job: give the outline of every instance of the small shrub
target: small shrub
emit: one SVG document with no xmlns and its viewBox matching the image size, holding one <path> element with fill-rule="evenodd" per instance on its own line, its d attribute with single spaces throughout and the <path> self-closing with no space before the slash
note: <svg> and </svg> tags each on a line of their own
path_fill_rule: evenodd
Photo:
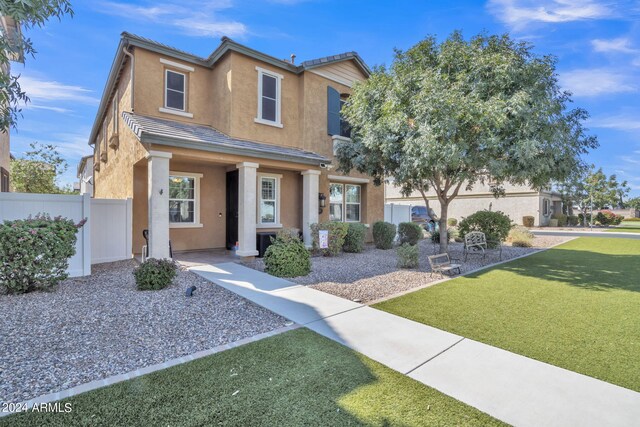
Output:
<svg viewBox="0 0 640 427">
<path fill-rule="evenodd" d="M 440 243 L 440 234 L 439 230 L 435 230 L 430 234 L 430 238 L 432 242 L 433 243 Z M 454 234 L 458 234 L 456 231 L 455 233 L 453 229 L 448 229 L 447 232 L 447 239 L 449 243 L 453 239 L 451 238 L 455 238 Z"/>
<path fill-rule="evenodd" d="M 585 214 L 581 213 L 579 214 L 578 215 L 579 223 L 582 224 L 586 223 L 585 222 Z M 586 222 L 588 225 L 591 221 L 591 214 L 589 213 L 587 214 L 586 215 Z"/>
<path fill-rule="evenodd" d="M 366 225 L 359 223 L 349 223 L 348 226 L 347 233 L 345 237 L 343 249 L 345 252 L 352 253 L 359 253 L 363 251 L 364 247 L 365 238 L 366 232 Z"/>
<path fill-rule="evenodd" d="M 606 225 L 604 226 L 613 225 L 618 225 L 624 220 L 624 216 L 620 215 L 616 215 L 616 214 L 608 210 L 604 210 L 596 213 L 595 221 L 601 225 Z"/>
<path fill-rule="evenodd" d="M 525 247 L 527 248 L 532 247 L 533 244 L 532 241 L 526 240 L 514 240 L 511 242 L 513 247 Z"/>
<path fill-rule="evenodd" d="M 567 225 L 572 226 L 580 225 L 579 224 L 579 220 L 578 216 L 573 215 L 569 215 L 567 218 Z"/>
<path fill-rule="evenodd" d="M 533 216 L 523 216 L 522 221 L 524 226 L 527 227 L 534 227 L 535 219 Z"/>
<path fill-rule="evenodd" d="M 77 230 L 84 225 L 85 221 L 75 224 L 72 220 L 60 217 L 52 218 L 44 214 L 22 220 L 6 221 L 0 225 L 0 284 L 7 293 L 23 293 L 51 288 L 67 277 L 68 260 L 76 253 L 75 247 Z"/>
<path fill-rule="evenodd" d="M 295 277 L 308 275 L 311 270 L 311 265 L 309 252 L 297 235 L 281 230 L 277 235 L 275 239 L 272 239 L 272 243 L 267 249 L 263 259 L 265 266 L 265 272 L 274 276 L 281 277 Z"/>
<path fill-rule="evenodd" d="M 136 282 L 138 290 L 158 290 L 163 289 L 170 285 L 173 279 L 176 275 L 176 265 L 171 259 L 161 259 L 149 258 L 144 262 L 133 272 Z"/>
<path fill-rule="evenodd" d="M 488 242 L 495 244 L 506 240 L 511 229 L 512 225 L 510 218 L 500 211 L 494 211 L 483 210 L 474 213 L 461 221 L 458 228 L 462 238 L 468 233 L 472 231 L 479 231 L 484 233 Z"/>
<path fill-rule="evenodd" d="M 327 222 L 316 224 L 312 224 L 311 227 L 313 239 L 313 251 L 320 253 L 324 256 L 336 256 L 340 254 L 344 245 L 346 236 L 348 231 L 348 224 L 340 222 Z M 320 249 L 319 244 L 319 230 L 328 230 L 328 248 Z"/>
<path fill-rule="evenodd" d="M 552 218 L 557 220 L 558 222 L 557 226 L 559 227 L 563 227 L 567 226 L 568 220 L 568 216 L 563 214 L 554 214 Z"/>
<path fill-rule="evenodd" d="M 376 248 L 381 249 L 391 249 L 393 246 L 393 242 L 395 238 L 396 232 L 396 225 L 383 221 L 379 221 L 373 224 L 373 237 Z"/>
<path fill-rule="evenodd" d="M 411 222 L 404 222 L 399 224 L 398 229 L 399 240 L 400 244 L 408 243 L 412 245 L 416 245 L 419 240 L 423 238 L 423 228 L 419 225 L 415 223 Z"/>
<path fill-rule="evenodd" d="M 417 245 L 412 245 L 408 243 L 404 243 L 397 248 L 397 252 L 398 262 L 397 266 L 400 268 L 417 268 L 418 266 L 419 251 Z"/>
<path fill-rule="evenodd" d="M 532 247 L 534 235 L 526 227 L 517 225 L 511 229 L 507 238 L 507 242 L 511 242 L 512 246 L 521 247 Z"/>
<path fill-rule="evenodd" d="M 448 218 L 447 223 L 448 226 L 450 227 L 454 227 L 458 224 L 458 220 L 455 218 Z"/>
</svg>

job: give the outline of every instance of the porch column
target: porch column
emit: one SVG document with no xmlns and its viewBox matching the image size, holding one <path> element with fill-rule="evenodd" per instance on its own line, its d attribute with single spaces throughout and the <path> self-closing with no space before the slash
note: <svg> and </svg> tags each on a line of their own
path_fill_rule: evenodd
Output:
<svg viewBox="0 0 640 427">
<path fill-rule="evenodd" d="M 239 197 L 238 204 L 238 234 L 239 248 L 236 254 L 247 257 L 259 255 L 256 249 L 256 232 L 257 210 L 257 169 L 260 164 L 249 162 L 243 162 L 236 165 L 239 171 L 238 190 Z"/>
<path fill-rule="evenodd" d="M 306 247 L 312 247 L 312 235 L 310 225 L 319 221 L 319 203 L 318 199 L 319 191 L 319 177 L 321 172 L 317 170 L 307 170 L 300 173 L 303 177 L 303 214 L 302 218 L 303 238 Z"/>
<path fill-rule="evenodd" d="M 151 151 L 147 154 L 148 166 L 148 203 L 149 257 L 159 259 L 170 258 L 169 244 L 169 161 L 173 155 L 171 153 L 156 151 Z"/>
</svg>

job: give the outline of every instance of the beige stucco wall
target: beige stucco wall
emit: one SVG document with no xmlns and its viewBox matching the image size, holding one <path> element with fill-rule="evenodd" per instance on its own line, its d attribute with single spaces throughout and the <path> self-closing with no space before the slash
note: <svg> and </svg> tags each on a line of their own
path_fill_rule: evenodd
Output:
<svg viewBox="0 0 640 427">
<path fill-rule="evenodd" d="M 10 138 L 9 131 L 4 132 L 0 132 L 0 167 L 1 167 L 10 172 Z"/>
<path fill-rule="evenodd" d="M 112 198 L 119 199 L 130 198 L 134 196 L 133 179 L 133 165 L 145 157 L 147 151 L 138 140 L 121 117 L 122 111 L 131 111 L 130 104 L 130 82 L 129 75 L 130 65 L 128 61 L 125 66 L 115 95 L 117 99 L 118 107 L 117 121 L 118 145 L 116 149 L 108 147 L 109 138 L 113 135 L 113 116 L 111 107 L 106 117 L 106 127 L 101 128 L 106 130 L 106 137 L 101 129 L 94 151 L 94 165 L 99 163 L 99 170 L 94 170 L 94 198 Z M 101 160 L 97 153 L 106 151 L 108 156 L 106 162 Z M 99 152 L 96 148 L 99 143 Z"/>
</svg>

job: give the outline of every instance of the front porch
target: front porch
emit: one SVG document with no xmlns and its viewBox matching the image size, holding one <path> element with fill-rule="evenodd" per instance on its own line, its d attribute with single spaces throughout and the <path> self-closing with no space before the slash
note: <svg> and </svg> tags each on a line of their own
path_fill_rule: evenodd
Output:
<svg viewBox="0 0 640 427">
<path fill-rule="evenodd" d="M 147 243 L 141 232 L 148 229 L 148 257 L 168 259 L 170 243 L 176 260 L 186 253 L 185 262 L 211 262 L 212 258 L 227 261 L 237 243 L 237 257 L 253 257 L 258 255 L 256 237 L 258 232 L 275 232 L 283 228 L 296 228 L 302 230 L 305 244 L 311 246 L 310 224 L 319 222 L 319 192 L 320 170 L 310 169 L 310 165 L 272 161 L 247 157 L 225 156 L 177 149 L 170 151 L 150 150 L 146 158 L 134 166 L 133 245 L 135 253 L 141 253 Z"/>
</svg>

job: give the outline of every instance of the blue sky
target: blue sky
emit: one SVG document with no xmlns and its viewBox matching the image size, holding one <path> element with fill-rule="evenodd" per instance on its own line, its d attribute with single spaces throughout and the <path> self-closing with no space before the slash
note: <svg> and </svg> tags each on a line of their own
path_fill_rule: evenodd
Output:
<svg viewBox="0 0 640 427">
<path fill-rule="evenodd" d="M 68 184 L 75 180 L 75 167 L 80 157 L 91 152 L 87 140 L 121 31 L 129 31 L 206 57 L 219 43 L 219 38 L 225 35 L 256 49 L 285 59 L 295 52 L 298 61 L 354 50 L 371 66 L 391 63 L 394 48 L 407 49 L 430 33 L 443 38 L 458 28 L 468 37 L 484 30 L 490 33 L 509 32 L 513 37 L 533 42 L 537 53 L 557 55 L 559 77 L 563 87 L 573 92 L 574 104 L 587 109 L 591 115 L 588 126 L 600 141 L 600 147 L 586 159 L 630 182 L 633 195 L 640 195 L 640 6 L 640 0 L 623 1 L 577 0 L 394 1 L 272 0 L 259 1 L 231 0 L 197 1 L 187 0 L 145 1 L 72 1 L 76 14 L 27 33 L 38 51 L 36 58 L 14 66 L 13 72 L 22 74 L 22 84 L 32 101 L 23 111 L 24 116 L 12 134 L 12 153 L 20 156 L 34 140 L 56 144 L 71 166 L 63 181 Z"/>
</svg>

